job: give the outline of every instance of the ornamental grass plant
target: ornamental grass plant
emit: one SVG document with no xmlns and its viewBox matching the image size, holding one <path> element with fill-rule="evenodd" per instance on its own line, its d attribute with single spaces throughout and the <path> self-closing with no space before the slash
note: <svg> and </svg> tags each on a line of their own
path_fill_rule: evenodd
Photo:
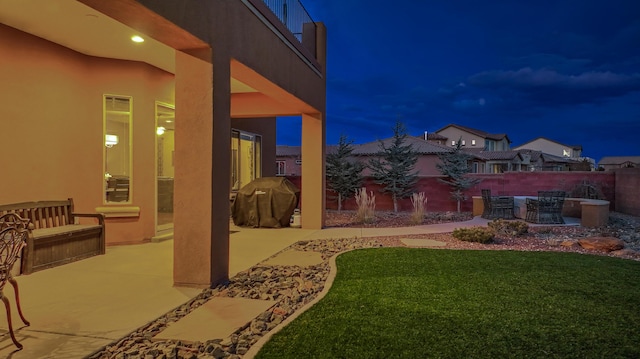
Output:
<svg viewBox="0 0 640 359">
<path fill-rule="evenodd" d="M 413 193 L 411 199 L 413 207 L 413 211 L 411 215 L 411 224 L 420 224 L 423 222 L 426 212 L 427 203 L 427 199 L 424 192 L 418 193 Z"/>
<path fill-rule="evenodd" d="M 375 216 L 375 196 L 372 190 L 369 195 L 363 186 L 361 189 L 356 192 L 355 197 L 358 208 L 356 214 L 356 220 L 360 223 L 373 223 Z"/>
<path fill-rule="evenodd" d="M 258 354 L 256 358 L 351 358 L 640 358 L 640 312 L 637 305 L 640 300 L 640 262 L 578 253 L 379 248 L 353 251 L 342 254 L 337 258 L 337 276 L 327 295 L 320 301 L 271 338 Z"/>
</svg>

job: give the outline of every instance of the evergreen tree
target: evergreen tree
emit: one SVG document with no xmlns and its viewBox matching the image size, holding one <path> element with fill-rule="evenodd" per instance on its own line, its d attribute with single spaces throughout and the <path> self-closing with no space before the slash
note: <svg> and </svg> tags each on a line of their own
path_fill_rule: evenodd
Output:
<svg viewBox="0 0 640 359">
<path fill-rule="evenodd" d="M 394 212 L 398 211 L 398 199 L 409 197 L 413 192 L 418 179 L 417 172 L 412 172 L 418 159 L 418 154 L 413 148 L 411 144 L 404 144 L 407 137 L 405 126 L 399 121 L 397 121 L 393 129 L 394 135 L 390 145 L 386 146 L 383 141 L 380 141 L 380 150 L 377 154 L 375 159 L 372 159 L 369 163 L 375 182 L 383 186 L 382 193 L 386 192 L 391 193 L 393 201 Z"/>
<path fill-rule="evenodd" d="M 348 140 L 346 135 L 341 135 L 337 149 L 335 153 L 327 154 L 326 159 L 326 168 L 327 184 L 330 190 L 337 193 L 338 211 L 342 210 L 342 204 L 345 199 L 352 197 L 361 186 L 362 180 L 362 172 L 365 166 L 361 162 L 353 160 L 351 156 L 353 149 L 352 145 L 353 141 Z"/>
<path fill-rule="evenodd" d="M 451 198 L 457 202 L 457 211 L 460 212 L 461 202 L 466 199 L 464 192 L 481 181 L 465 176 L 472 171 L 469 166 L 469 160 L 473 157 L 461 149 L 461 138 L 452 152 L 444 153 L 437 155 L 441 163 L 436 164 L 436 168 L 447 178 L 437 180 L 448 185 L 452 188 L 451 194 Z"/>
</svg>

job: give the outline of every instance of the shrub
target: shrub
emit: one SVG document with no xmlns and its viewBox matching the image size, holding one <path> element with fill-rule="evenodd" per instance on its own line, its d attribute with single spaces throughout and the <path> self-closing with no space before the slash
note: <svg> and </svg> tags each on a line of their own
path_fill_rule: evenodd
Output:
<svg viewBox="0 0 640 359">
<path fill-rule="evenodd" d="M 525 222 L 517 221 L 506 221 L 502 219 L 495 219 L 488 223 L 488 227 L 493 230 L 497 234 L 517 236 L 520 236 L 528 232 L 529 227 Z"/>
<path fill-rule="evenodd" d="M 488 228 L 478 227 L 474 227 L 472 228 L 458 228 L 454 230 L 452 234 L 454 238 L 463 241 L 472 242 L 487 243 L 493 240 L 494 236 L 494 231 Z"/>
<path fill-rule="evenodd" d="M 423 191 L 419 193 L 413 193 L 411 199 L 413 206 L 413 212 L 411 216 L 411 223 L 416 224 L 421 224 L 423 220 L 426 211 L 427 199 Z"/>
<path fill-rule="evenodd" d="M 371 223 L 374 221 L 375 201 L 375 195 L 373 195 L 373 191 L 370 192 L 370 197 L 367 193 L 366 188 L 362 187 L 359 191 L 356 191 L 355 197 L 358 208 L 356 214 L 357 221 L 360 223 Z"/>
</svg>

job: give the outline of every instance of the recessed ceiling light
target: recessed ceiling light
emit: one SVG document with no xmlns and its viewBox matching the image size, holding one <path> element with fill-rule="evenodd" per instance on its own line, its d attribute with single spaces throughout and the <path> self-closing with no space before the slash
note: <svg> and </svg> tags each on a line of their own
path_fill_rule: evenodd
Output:
<svg viewBox="0 0 640 359">
<path fill-rule="evenodd" d="M 137 43 L 141 43 L 145 41 L 142 37 L 138 35 L 135 35 L 131 37 L 131 39 L 132 41 Z"/>
</svg>

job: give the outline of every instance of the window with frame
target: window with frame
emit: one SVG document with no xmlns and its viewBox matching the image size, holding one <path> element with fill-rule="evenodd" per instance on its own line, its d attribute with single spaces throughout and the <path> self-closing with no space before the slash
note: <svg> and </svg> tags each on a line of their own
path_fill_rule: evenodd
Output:
<svg viewBox="0 0 640 359">
<path fill-rule="evenodd" d="M 277 169 L 276 174 L 278 176 L 282 176 L 286 175 L 286 161 L 280 160 L 279 160 L 277 161 L 276 162 Z"/>
<path fill-rule="evenodd" d="M 104 199 L 105 203 L 130 203 L 132 198 L 131 194 L 132 172 L 132 98 L 126 96 L 104 95 L 103 100 L 104 108 L 103 106 L 104 146 L 103 166 L 104 182 Z"/>
</svg>

